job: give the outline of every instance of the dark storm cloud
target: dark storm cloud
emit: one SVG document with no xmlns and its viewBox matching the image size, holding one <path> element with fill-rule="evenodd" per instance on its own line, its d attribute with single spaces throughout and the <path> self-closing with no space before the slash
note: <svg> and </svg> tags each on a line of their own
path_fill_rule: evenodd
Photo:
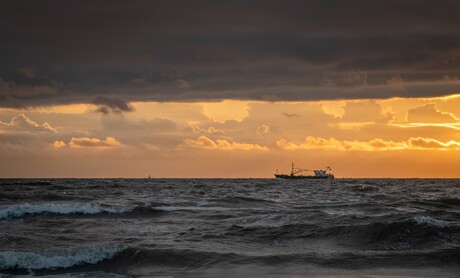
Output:
<svg viewBox="0 0 460 278">
<path fill-rule="evenodd" d="M 453 81 L 460 76 L 460 2 L 435 0 L 383 1 L 326 0 L 322 1 L 64 1 L 1 1 L 0 6 L 0 82 L 0 106 L 48 105 L 58 103 L 91 102 L 95 95 L 116 95 L 126 100 L 191 101 L 223 99 L 258 99 L 303 100 L 349 98 L 382 98 L 394 96 L 432 96 L 458 92 L 459 84 L 442 78 L 448 75 Z M 396 75 L 405 82 L 404 91 L 388 84 Z M 46 86 L 54 89 L 52 93 L 43 91 Z M 31 94 L 24 93 L 23 88 L 31 88 Z M 59 84 L 58 90 L 49 84 Z"/>
<path fill-rule="evenodd" d="M 126 101 L 120 98 L 116 97 L 101 96 L 97 96 L 94 100 L 94 104 L 98 106 L 96 112 L 99 112 L 104 114 L 115 113 L 130 112 L 134 111 L 134 108 Z"/>
</svg>

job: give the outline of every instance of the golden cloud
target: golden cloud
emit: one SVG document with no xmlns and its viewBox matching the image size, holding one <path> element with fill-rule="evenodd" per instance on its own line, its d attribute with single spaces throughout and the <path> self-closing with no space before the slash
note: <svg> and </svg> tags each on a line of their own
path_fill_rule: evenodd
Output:
<svg viewBox="0 0 460 278">
<path fill-rule="evenodd" d="M 443 142 L 432 138 L 416 137 L 412 137 L 405 141 L 396 142 L 394 141 L 377 138 L 367 141 L 358 141 L 340 140 L 333 138 L 326 139 L 318 137 L 318 138 L 308 136 L 303 143 L 288 142 L 284 139 L 277 140 L 277 146 L 285 150 L 299 150 L 320 149 L 327 150 L 350 151 L 377 151 L 400 150 L 460 150 L 460 142 L 454 141 Z"/>
<path fill-rule="evenodd" d="M 262 125 L 258 127 L 257 128 L 257 134 L 260 135 L 265 135 L 270 133 L 270 127 L 267 125 Z"/>
<path fill-rule="evenodd" d="M 374 100 L 359 100 L 355 101 L 347 101 L 343 107 L 343 114 L 341 118 L 341 122 L 351 122 L 349 123 L 363 122 L 363 120 L 366 122 L 387 123 L 394 120 L 394 114 L 389 111 L 384 111 L 381 105 Z"/>
<path fill-rule="evenodd" d="M 220 102 L 208 102 L 202 104 L 203 108 L 202 113 L 207 117 L 213 121 L 222 123 L 228 120 L 234 120 L 240 122 L 245 118 L 249 116 L 248 102 L 244 101 L 225 100 Z"/>
<path fill-rule="evenodd" d="M 11 131 L 28 132 L 32 132 L 36 131 L 41 132 L 52 132 L 54 133 L 58 131 L 46 122 L 40 125 L 29 118 L 24 114 L 20 114 L 12 118 L 10 122 L 5 123 L 0 121 L 0 128 L 3 128 Z"/>
<path fill-rule="evenodd" d="M 427 123 L 456 123 L 460 121 L 454 114 L 437 110 L 435 103 L 428 103 L 428 104 L 408 110 L 407 114 L 407 118 L 408 122 Z"/>
<path fill-rule="evenodd" d="M 66 146 L 66 143 L 63 141 L 55 141 L 51 144 L 52 146 L 52 147 L 56 148 L 60 148 Z"/>
<path fill-rule="evenodd" d="M 265 146 L 261 146 L 256 144 L 243 143 L 239 143 L 231 141 L 220 139 L 214 141 L 206 136 L 200 136 L 197 140 L 187 139 L 183 141 L 182 146 L 194 148 L 212 149 L 217 150 L 255 150 L 266 151 L 269 149 Z"/>
<path fill-rule="evenodd" d="M 224 131 L 213 127 L 209 127 L 208 129 L 201 128 L 199 125 L 195 124 L 190 124 L 189 126 L 192 128 L 193 132 L 198 133 L 204 133 L 218 135 L 225 135 L 225 133 Z"/>
<path fill-rule="evenodd" d="M 103 140 L 96 138 L 81 137 L 79 138 L 72 137 L 69 143 L 70 147 L 115 147 L 120 145 L 120 144 L 116 139 L 112 137 L 108 137 L 104 140 Z"/>
<path fill-rule="evenodd" d="M 454 141 L 453 140 L 446 142 L 445 143 L 434 139 L 417 137 L 418 138 L 410 138 L 408 141 L 409 145 L 415 148 L 428 149 L 436 149 L 445 150 L 449 149 L 460 150 L 460 142 Z"/>
</svg>

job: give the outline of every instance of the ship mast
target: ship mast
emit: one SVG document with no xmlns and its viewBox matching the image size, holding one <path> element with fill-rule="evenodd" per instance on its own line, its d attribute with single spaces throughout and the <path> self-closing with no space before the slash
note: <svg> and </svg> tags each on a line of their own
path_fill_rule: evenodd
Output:
<svg viewBox="0 0 460 278">
<path fill-rule="evenodd" d="M 294 163 L 292 162 L 291 172 L 291 176 L 294 176 Z"/>
</svg>

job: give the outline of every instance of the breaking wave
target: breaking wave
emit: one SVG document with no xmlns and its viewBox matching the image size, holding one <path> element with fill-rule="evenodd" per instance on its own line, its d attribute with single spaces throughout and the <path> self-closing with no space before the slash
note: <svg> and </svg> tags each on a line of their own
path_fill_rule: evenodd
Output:
<svg viewBox="0 0 460 278">
<path fill-rule="evenodd" d="M 234 253 L 183 249 L 149 249 L 129 248 L 118 246 L 95 246 L 76 249 L 52 250 L 38 253 L 30 252 L 0 252 L 0 269 L 14 273 L 18 270 L 45 270 L 66 269 L 87 264 L 100 264 L 100 269 L 134 268 L 175 268 L 184 271 L 202 269 L 223 263 L 234 265 L 245 264 L 256 264 L 260 266 L 272 266 L 296 263 L 303 264 L 354 269 L 379 266 L 384 266 L 389 263 L 396 266 L 422 266 L 428 263 L 440 265 L 457 265 L 460 259 L 458 249 L 443 249 L 432 252 L 421 251 L 415 252 L 411 251 L 392 254 L 372 253 L 336 253 L 334 257 L 322 255 L 315 252 L 295 253 L 265 254 Z"/>
<path fill-rule="evenodd" d="M 406 269 L 421 269 L 422 275 L 426 269 L 448 269 L 446 273 L 458 272 L 460 265 L 460 194 L 460 183 L 456 180 L 383 180 L 377 179 L 361 180 L 336 179 L 330 184 L 314 181 L 279 182 L 268 179 L 241 180 L 225 179 L 131 179 L 53 179 L 48 186 L 45 180 L 0 180 L 0 277 L 32 276 L 61 277 L 129 277 L 150 277 L 155 273 L 181 276 L 207 274 L 210 278 L 229 272 L 241 274 L 249 272 L 248 277 L 265 276 L 260 271 L 274 275 L 279 270 L 286 271 L 286 275 L 306 275 L 303 271 L 327 275 L 332 274 L 363 275 L 388 268 L 392 275 L 407 274 Z M 432 276 L 449 277 L 442 272 Z"/>
<path fill-rule="evenodd" d="M 442 220 L 435 219 L 430 217 L 422 216 L 418 216 L 413 218 L 413 220 L 419 225 L 425 225 L 434 226 L 440 228 L 444 228 L 450 224 L 450 222 Z"/>
<path fill-rule="evenodd" d="M 5 251 L 0 252 L 0 269 L 31 269 L 29 270 L 45 269 L 68 268 L 73 266 L 85 264 L 95 264 L 106 259 L 110 259 L 126 248 L 118 245 L 113 246 L 109 245 L 97 245 L 78 248 L 73 248 L 53 250 L 47 250 L 40 252 Z"/>
<path fill-rule="evenodd" d="M 390 222 L 376 222 L 363 225 L 341 225 L 324 227 L 312 224 L 292 224 L 277 226 L 247 226 L 233 225 L 228 228 L 226 232 L 220 235 L 214 235 L 211 237 L 233 237 L 244 238 L 250 241 L 258 241 L 263 242 L 268 241 L 289 240 L 301 238 L 306 239 L 319 239 L 332 238 L 342 241 L 344 245 L 360 246 L 361 248 L 373 250 L 391 249 L 395 250 L 422 247 L 433 244 L 452 233 L 456 233 L 456 229 L 454 226 L 452 231 L 448 230 L 443 230 L 451 227 L 451 222 L 432 218 L 425 216 L 419 216 L 402 221 Z"/>
<path fill-rule="evenodd" d="M 0 206 L 0 219 L 16 218 L 21 217 L 27 215 L 42 214 L 46 213 L 57 214 L 88 214 L 111 213 L 121 213 L 126 212 L 132 210 L 132 208 L 115 207 L 107 206 L 102 205 L 94 203 L 46 203 L 44 204 L 31 204 L 9 205 Z"/>
<path fill-rule="evenodd" d="M 26 216 L 46 214 L 67 215 L 75 214 L 92 215 L 104 213 L 113 214 L 121 214 L 152 215 L 169 212 L 182 211 L 225 211 L 230 210 L 229 208 L 219 207 L 184 206 L 168 206 L 164 205 L 152 206 L 129 206 L 125 207 L 105 205 L 96 203 L 45 203 L 43 204 L 32 204 L 10 205 L 6 205 L 0 206 L 0 220 L 5 219 L 18 218 Z"/>
</svg>

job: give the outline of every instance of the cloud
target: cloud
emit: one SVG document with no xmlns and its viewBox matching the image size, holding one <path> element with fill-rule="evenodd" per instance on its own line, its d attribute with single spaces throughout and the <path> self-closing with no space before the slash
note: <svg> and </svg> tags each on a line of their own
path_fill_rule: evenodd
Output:
<svg viewBox="0 0 460 278">
<path fill-rule="evenodd" d="M 11 121 L 7 123 L 3 122 L 0 121 L 0 129 L 4 129 L 9 131 L 18 132 L 40 132 L 55 133 L 58 131 L 45 121 L 43 124 L 39 124 L 33 121 L 23 114 L 19 114 L 11 119 Z"/>
<path fill-rule="evenodd" d="M 221 135 L 221 136 L 225 135 L 225 132 L 222 130 L 212 127 L 212 126 L 206 129 L 202 128 L 198 125 L 197 124 L 193 124 L 189 126 L 192 128 L 193 132 L 197 133 L 210 134 L 217 135 Z"/>
<path fill-rule="evenodd" d="M 153 119 L 143 119 L 135 122 L 130 120 L 126 119 L 124 115 L 120 114 L 113 114 L 109 115 L 104 115 L 101 119 L 102 126 L 105 131 L 116 132 L 122 134 L 126 134 L 126 132 L 134 132 L 138 135 L 148 132 L 157 131 L 171 131 L 176 130 L 177 126 L 175 122 L 169 119 L 164 118 L 160 117 L 156 117 Z"/>
<path fill-rule="evenodd" d="M 25 76 L 32 79 L 33 78 L 34 78 L 36 73 L 34 68 L 31 66 L 25 66 L 21 68 L 18 71 L 24 75 Z"/>
<path fill-rule="evenodd" d="M 251 150 L 266 151 L 269 149 L 265 146 L 261 146 L 257 144 L 240 143 L 226 140 L 220 139 L 214 141 L 204 135 L 199 137 L 195 140 L 187 139 L 182 142 L 182 146 L 185 147 L 201 149 L 220 150 L 243 150 L 247 151 Z"/>
<path fill-rule="evenodd" d="M 58 87 L 56 83 L 49 85 L 38 85 L 18 84 L 13 81 L 6 81 L 0 78 L 0 97 L 4 97 L 7 100 L 15 99 L 20 100 L 23 98 L 34 97 L 48 95 L 54 95 L 58 94 Z"/>
<path fill-rule="evenodd" d="M 424 149 L 431 149 L 446 150 L 451 149 L 456 150 L 460 150 L 460 142 L 455 141 L 453 140 L 446 142 L 442 142 L 434 139 L 417 137 L 418 138 L 409 138 L 408 143 L 411 147 L 415 148 Z"/>
<path fill-rule="evenodd" d="M 406 150 L 460 150 L 460 142 L 454 141 L 443 142 L 432 138 L 416 137 L 412 137 L 405 141 L 401 141 L 397 142 L 389 140 L 385 140 L 377 138 L 367 141 L 358 141 L 340 140 L 333 138 L 323 138 L 317 137 L 317 138 L 308 136 L 303 143 L 288 142 L 284 139 L 277 140 L 277 146 L 284 150 L 311 150 L 315 149 L 341 151 L 383 151 Z"/>
<path fill-rule="evenodd" d="M 283 112 L 283 115 L 289 118 L 299 117 L 299 115 L 295 113 L 291 113 Z"/>
<path fill-rule="evenodd" d="M 257 134 L 261 135 L 265 135 L 270 133 L 270 127 L 267 125 L 262 125 L 258 127 L 257 128 Z"/>
<path fill-rule="evenodd" d="M 61 148 L 67 145 L 66 144 L 64 141 L 59 141 L 58 140 L 54 141 L 51 145 L 53 146 L 51 147 L 57 148 Z"/>
<path fill-rule="evenodd" d="M 114 97 L 102 96 L 98 96 L 94 99 L 93 103 L 98 106 L 98 107 L 96 111 L 105 114 L 115 113 L 130 112 L 134 111 L 134 107 L 130 105 L 130 103 L 122 99 L 115 96 Z"/>
<path fill-rule="evenodd" d="M 391 89 L 398 90 L 405 90 L 407 89 L 404 81 L 401 77 L 400 75 L 396 75 L 392 77 L 392 78 L 387 81 L 388 85 Z"/>
<path fill-rule="evenodd" d="M 115 147 L 120 145 L 120 144 L 116 139 L 112 137 L 108 137 L 104 140 L 96 138 L 80 137 L 78 138 L 72 137 L 68 144 L 72 147 Z"/>
<path fill-rule="evenodd" d="M 444 81 L 450 82 L 454 82 L 459 81 L 459 78 L 457 77 L 453 77 L 448 75 L 444 75 L 443 78 Z"/>
<path fill-rule="evenodd" d="M 347 102 L 343 108 L 343 115 L 341 118 L 342 121 L 347 122 L 372 122 L 383 123 L 388 122 L 392 120 L 394 116 L 392 113 L 386 112 L 383 111 L 381 105 L 376 102 L 372 100 L 361 100 L 359 101 L 355 101 Z"/>
<path fill-rule="evenodd" d="M 213 121 L 218 122 L 223 122 L 231 120 L 241 121 L 249 115 L 248 103 L 243 101 L 232 101 L 226 100 L 228 101 L 214 102 L 208 102 L 203 104 L 203 109 L 202 113 L 207 117 Z"/>
<path fill-rule="evenodd" d="M 336 118 L 342 118 L 345 112 L 344 109 L 345 104 L 346 106 L 346 101 L 327 101 L 321 103 L 321 108 L 324 113 L 332 116 Z"/>
<path fill-rule="evenodd" d="M 407 121 L 414 123 L 456 123 L 460 121 L 454 114 L 440 111 L 436 109 L 436 105 L 433 103 L 428 103 L 428 104 L 408 110 L 407 115 Z"/>
<path fill-rule="evenodd" d="M 189 89 L 191 88 L 191 84 L 187 81 L 183 79 L 178 79 L 174 82 L 178 85 L 179 88 L 185 89 Z"/>
<path fill-rule="evenodd" d="M 312 149 L 319 149 L 342 150 L 347 150 L 339 140 L 333 138 L 327 139 L 310 137 L 310 136 L 305 139 L 306 140 L 302 143 L 289 142 L 284 139 L 281 139 L 276 142 L 277 146 L 285 150 L 291 150 Z"/>
<path fill-rule="evenodd" d="M 352 70 L 345 74 L 347 75 L 343 78 L 343 82 L 350 85 L 359 86 L 367 86 L 368 84 L 367 80 L 368 76 L 367 72 L 361 71 Z M 332 85 L 334 83 L 329 80 L 328 85 Z M 324 86 L 324 79 L 322 83 Z"/>
<path fill-rule="evenodd" d="M 91 8 L 67 1 L 56 5 L 55 1 L 43 0 L 39 5 L 34 1 L 26 0 L 12 3 L 0 3 L 1 26 L 7 26 L 0 49 L 0 76 L 18 85 L 0 93 L 27 105 L 62 103 L 91 103 L 95 95 L 108 93 L 129 101 L 213 101 L 225 99 L 286 101 L 340 99 L 438 96 L 449 94 L 458 89 L 458 81 L 442 80 L 442 76 L 457 77 L 460 65 L 458 57 L 460 41 L 459 20 L 460 3 L 456 1 L 417 0 L 335 1 L 267 1 L 263 4 L 238 0 L 229 2 L 198 0 L 203 9 L 195 9 L 197 4 L 174 0 L 159 3 L 142 0 L 132 3 L 120 1 L 107 8 L 104 1 L 93 1 Z M 40 77 L 58 81 L 68 92 L 55 97 L 48 94 L 43 98 L 33 97 L 43 93 Z M 25 66 L 25 61 L 41 71 L 39 76 L 28 68 L 18 71 Z M 13 106 L 11 99 L 0 97 L 0 106 Z M 20 86 L 39 87 L 32 90 L 20 90 Z M 25 11 L 21 5 L 30 7 Z M 58 65 L 62 70 L 54 70 Z M 101 112 L 107 112 L 106 106 Z"/>
</svg>

